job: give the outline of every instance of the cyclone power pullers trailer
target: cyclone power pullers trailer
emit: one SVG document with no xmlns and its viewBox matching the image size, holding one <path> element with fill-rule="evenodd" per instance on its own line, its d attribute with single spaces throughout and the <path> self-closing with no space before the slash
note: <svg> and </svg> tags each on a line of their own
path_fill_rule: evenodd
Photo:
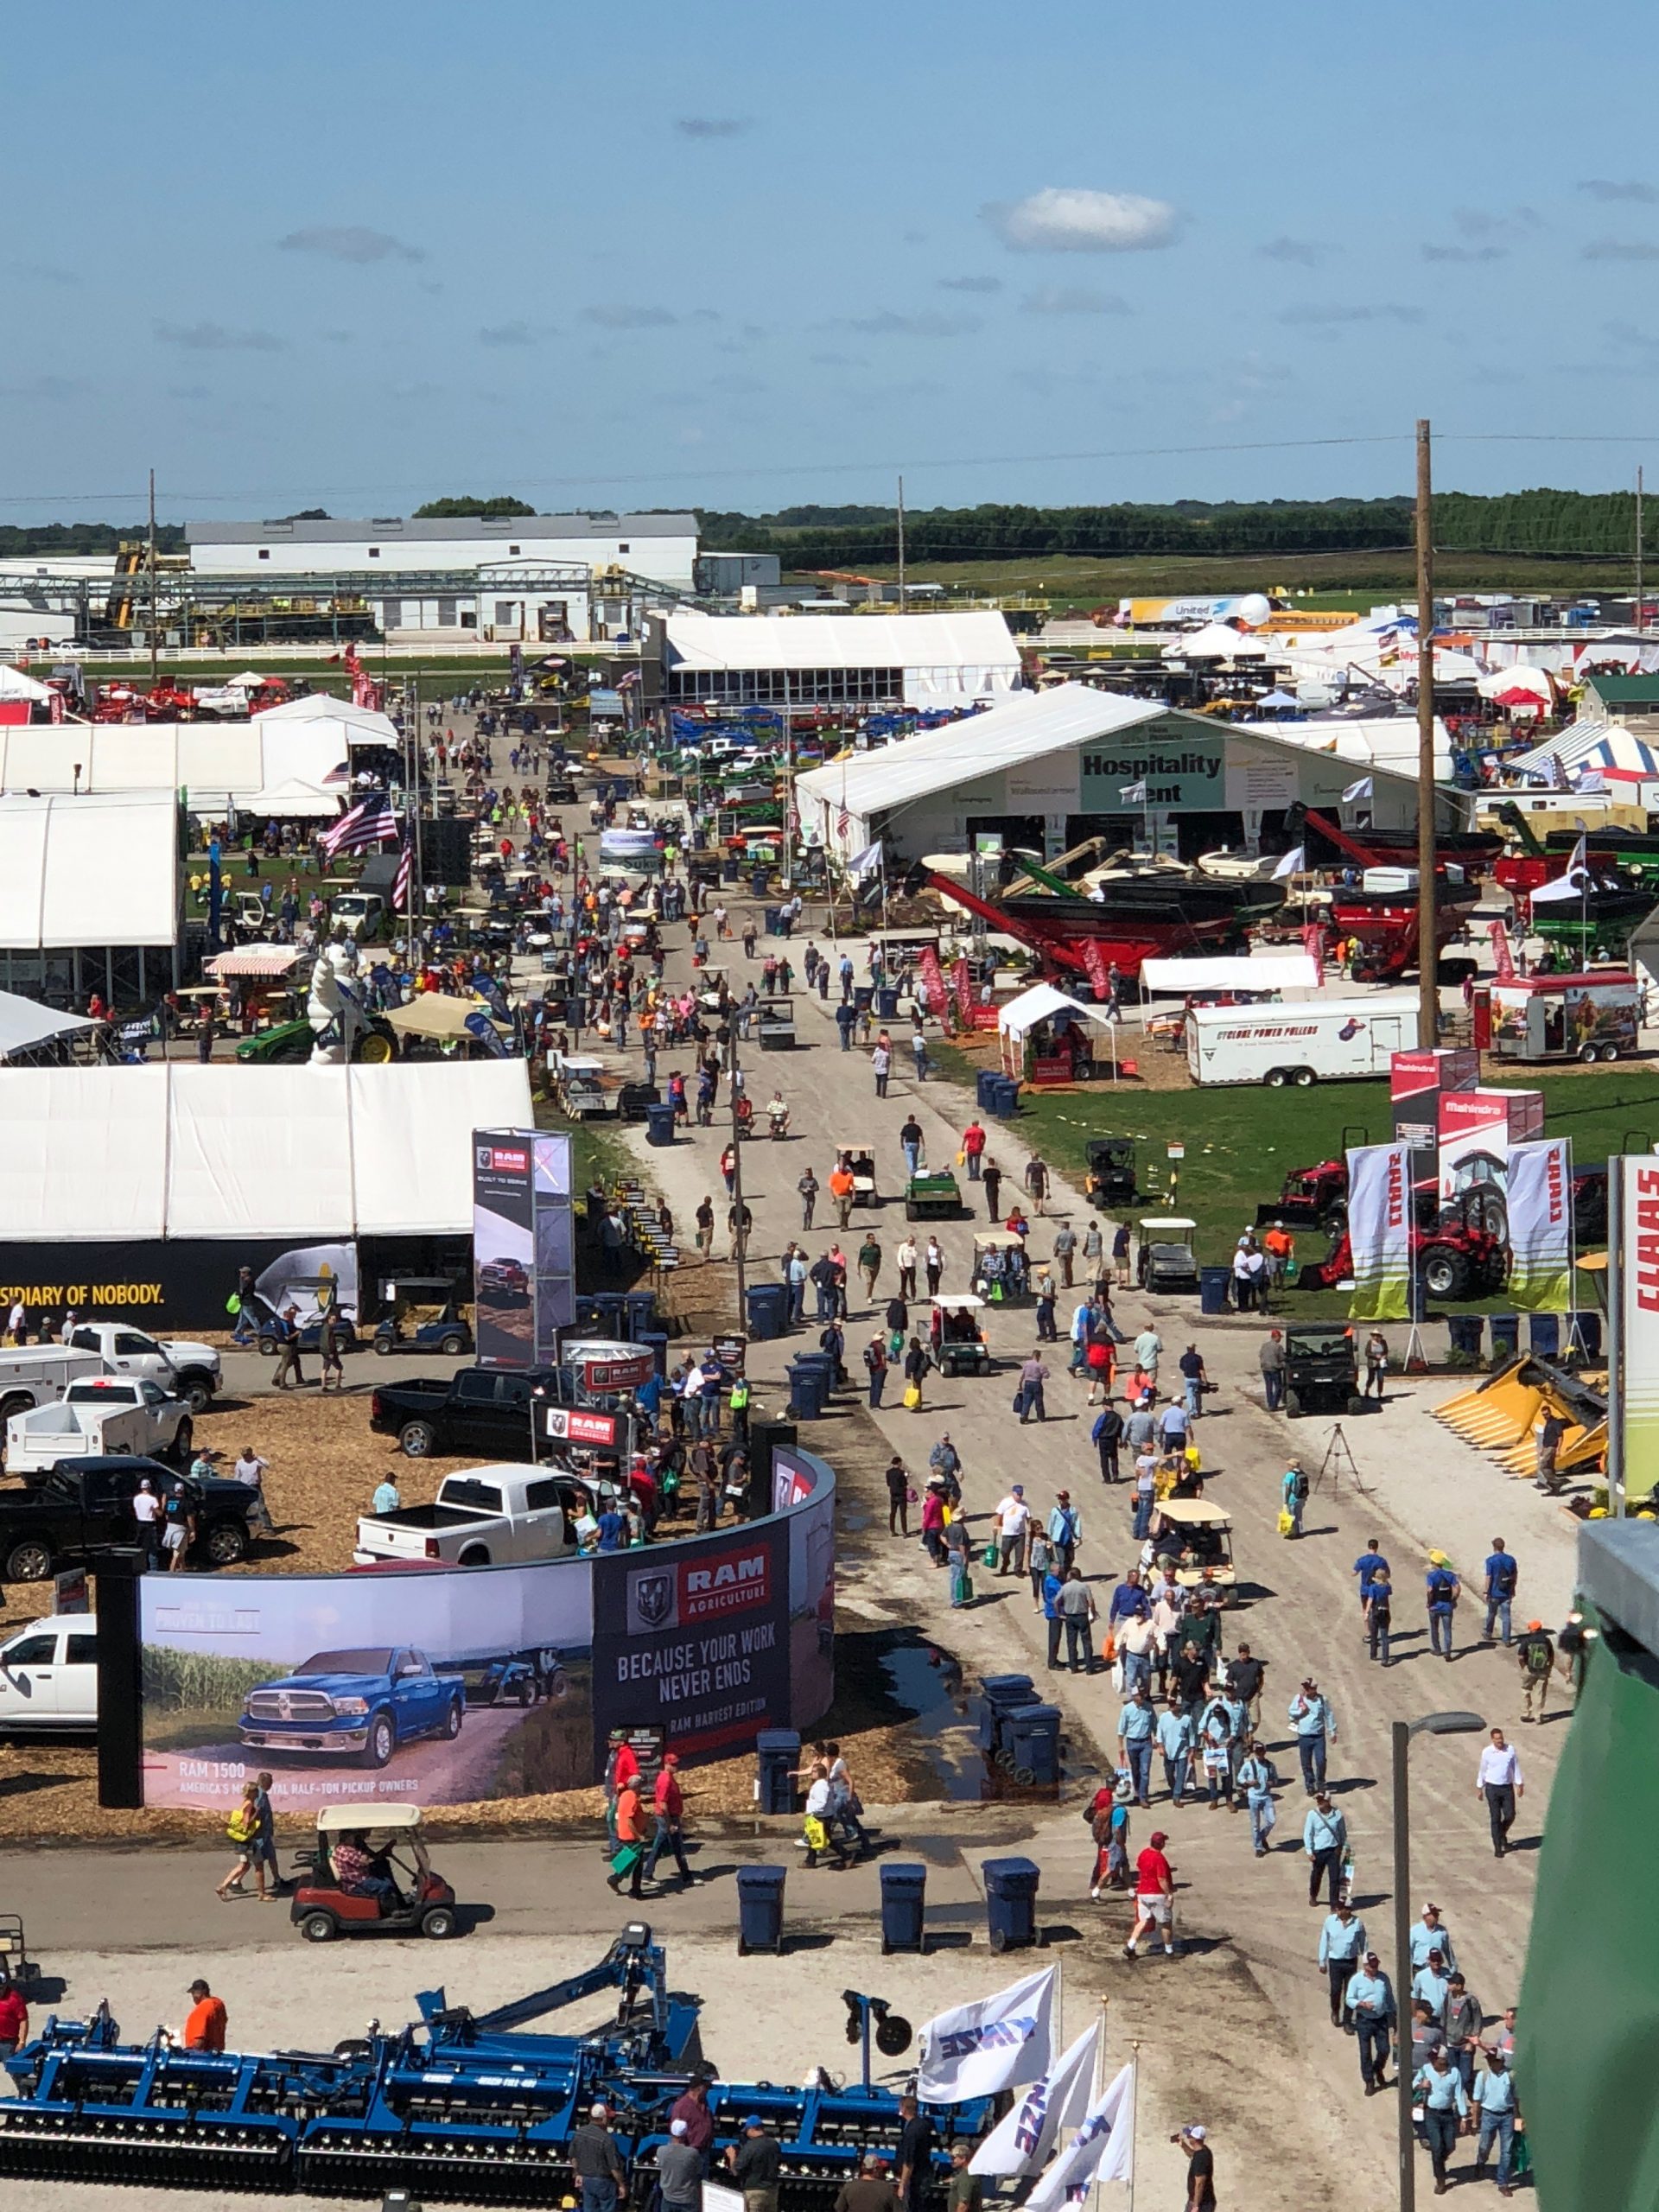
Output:
<svg viewBox="0 0 1659 2212">
<path fill-rule="evenodd" d="M 1308 1087 L 1319 1081 L 1375 1077 L 1389 1074 L 1392 1054 L 1418 1045 L 1418 994 L 1402 991 L 1355 998 L 1249 1007 L 1192 1007 L 1185 1016 L 1185 1036 L 1189 1071 L 1199 1085 L 1247 1084 Z"/>
</svg>

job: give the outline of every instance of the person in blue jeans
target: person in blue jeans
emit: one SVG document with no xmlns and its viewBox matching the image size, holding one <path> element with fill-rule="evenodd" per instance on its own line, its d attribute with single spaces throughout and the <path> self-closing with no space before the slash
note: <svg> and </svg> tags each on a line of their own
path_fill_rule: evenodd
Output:
<svg viewBox="0 0 1659 2212">
<path fill-rule="evenodd" d="M 1486 2052 L 1487 2070 L 1474 2082 L 1471 2098 L 1478 2120 L 1475 2165 L 1477 2174 L 1483 2171 L 1495 2139 L 1498 2147 L 1496 2181 L 1500 2194 L 1510 2195 L 1516 2106 L 1516 2082 L 1503 2049 L 1497 2048 Z"/>
<path fill-rule="evenodd" d="M 1306 1678 L 1288 1708 L 1288 1717 L 1296 1734 L 1299 1756 L 1306 1793 L 1313 1797 L 1324 1789 L 1326 1777 L 1326 1755 L 1328 1744 L 1336 1740 L 1336 1718 L 1328 1700 L 1321 1694 L 1313 1678 Z"/>
<path fill-rule="evenodd" d="M 1511 1644 L 1511 1611 L 1518 1584 L 1518 1562 L 1507 1551 L 1503 1538 L 1492 1538 L 1492 1549 L 1484 1564 L 1486 1607 L 1483 1635 L 1485 1641 L 1492 1641 L 1495 1624 L 1501 1627 L 1502 1641 L 1506 1649 Z"/>
<path fill-rule="evenodd" d="M 254 1309 L 256 1296 L 255 1279 L 251 1268 L 244 1267 L 239 1269 L 235 1295 L 238 1304 L 231 1336 L 234 1344 L 243 1344 L 254 1341 L 257 1332 L 257 1315 Z"/>
<path fill-rule="evenodd" d="M 1155 1719 L 1148 1694 L 1139 1688 L 1120 1711 L 1116 1731 L 1134 1784 L 1135 1802 L 1143 1807 L 1150 1805 L 1150 1774 Z"/>
<path fill-rule="evenodd" d="M 1253 1736 L 1249 1742 L 1236 1773 L 1236 1785 L 1243 1792 L 1249 1812 L 1253 1847 L 1256 1857 L 1267 1856 L 1269 1834 L 1277 1820 L 1273 1792 L 1279 1780 L 1274 1764 Z"/>
<path fill-rule="evenodd" d="M 1444 1554 L 1437 1551 L 1429 1554 L 1430 1564 L 1425 1579 L 1431 1650 L 1449 1662 L 1452 1657 L 1452 1625 L 1455 1605 L 1461 1595 L 1461 1582 Z"/>
<path fill-rule="evenodd" d="M 1427 2064 L 1415 2075 L 1413 2086 L 1414 2098 L 1424 2107 L 1424 2136 L 1430 2152 L 1437 2194 L 1445 2192 L 1449 2184 L 1446 2168 L 1454 2148 L 1460 2125 L 1468 2117 L 1469 2103 L 1460 2078 L 1443 2047 L 1436 2050 Z"/>
<path fill-rule="evenodd" d="M 1163 1759 L 1165 1776 L 1173 1806 L 1179 1806 L 1185 1800 L 1194 1742 L 1193 1719 L 1179 1701 L 1172 1701 L 1166 1711 L 1158 1717 L 1155 1732 L 1157 1743 Z"/>
</svg>

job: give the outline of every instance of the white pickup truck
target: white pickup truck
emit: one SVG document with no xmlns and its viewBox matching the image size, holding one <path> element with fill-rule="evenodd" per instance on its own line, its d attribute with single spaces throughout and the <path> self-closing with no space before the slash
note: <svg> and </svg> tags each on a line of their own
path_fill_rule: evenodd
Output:
<svg viewBox="0 0 1659 2212">
<path fill-rule="evenodd" d="M 103 1356 L 95 1350 L 73 1349 L 54 1344 L 44 1343 L 20 1347 L 0 1348 L 0 1424 L 15 1415 L 57 1400 L 73 1382 L 105 1373 Z"/>
<path fill-rule="evenodd" d="M 187 1340 L 157 1340 L 130 1323 L 118 1321 L 77 1322 L 68 1339 L 70 1348 L 99 1353 L 107 1372 L 156 1381 L 171 1394 L 185 1398 L 194 1415 L 207 1412 L 222 1378 L 220 1353 L 206 1344 Z"/>
<path fill-rule="evenodd" d="M 440 1561 L 465 1567 L 541 1560 L 575 1554 L 573 1520 L 586 1503 L 587 1494 L 576 1478 L 546 1467 L 500 1463 L 444 1478 L 435 1503 L 359 1517 L 354 1561 L 360 1566 L 382 1561 Z"/>
<path fill-rule="evenodd" d="M 180 1467 L 188 1465 L 193 1444 L 193 1423 L 188 1403 L 148 1379 L 104 1376 L 73 1382 L 61 1400 L 14 1416 L 6 1423 L 6 1469 L 12 1478 L 46 1473 L 62 1459 L 115 1454 L 172 1459 Z"/>
</svg>

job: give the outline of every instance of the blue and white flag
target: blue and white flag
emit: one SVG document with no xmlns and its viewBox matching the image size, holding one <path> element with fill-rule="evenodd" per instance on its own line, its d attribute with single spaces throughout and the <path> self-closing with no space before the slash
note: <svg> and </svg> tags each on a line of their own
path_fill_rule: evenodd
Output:
<svg viewBox="0 0 1659 2212">
<path fill-rule="evenodd" d="M 848 873 L 853 882 L 859 883 L 880 871 L 883 863 L 883 846 L 879 839 L 851 856 L 847 863 Z"/>
<path fill-rule="evenodd" d="M 984 2096 L 1035 2082 L 1049 2071 L 1052 2058 L 1052 2020 L 1057 1969 L 1052 1967 L 997 1993 L 934 2018 L 920 2028 L 917 2095 L 925 2101 L 949 2104 Z"/>
<path fill-rule="evenodd" d="M 1340 795 L 1344 803 L 1353 804 L 1362 800 L 1370 800 L 1374 795 L 1374 780 L 1372 777 L 1367 776 L 1357 779 L 1347 785 Z"/>
<path fill-rule="evenodd" d="M 1052 2070 L 1032 2083 L 972 2156 L 969 2171 L 982 2175 L 1022 2177 L 1039 2174 L 1057 2145 L 1061 2129 L 1079 2126 L 1086 2114 L 1093 2082 L 1103 2022 L 1098 2018 L 1063 2055 Z"/>
<path fill-rule="evenodd" d="M 1120 788 L 1120 798 L 1125 804 L 1145 804 L 1147 798 L 1147 785 L 1145 779 L 1141 779 Z"/>
<path fill-rule="evenodd" d="M 1090 2108 L 1070 2145 L 1057 2158 L 1026 2199 L 1025 2212 L 1051 2212 L 1064 2202 L 1082 2201 L 1094 2181 L 1130 2180 L 1133 2177 L 1135 2070 L 1132 2063 L 1124 2066 Z"/>
</svg>

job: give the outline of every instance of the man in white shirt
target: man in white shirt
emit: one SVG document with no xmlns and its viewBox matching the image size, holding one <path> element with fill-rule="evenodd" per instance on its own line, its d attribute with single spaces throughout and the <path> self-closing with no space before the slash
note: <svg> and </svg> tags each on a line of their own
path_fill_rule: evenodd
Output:
<svg viewBox="0 0 1659 2212">
<path fill-rule="evenodd" d="M 1022 1485 L 1015 1484 L 994 1510 L 994 1522 L 1000 1549 L 999 1576 L 1023 1573 L 1025 1545 L 1031 1518 Z"/>
<path fill-rule="evenodd" d="M 1161 1338 L 1154 1329 L 1149 1325 L 1138 1334 L 1135 1340 L 1134 1349 L 1137 1365 L 1155 1384 L 1160 1357 L 1164 1348 Z"/>
<path fill-rule="evenodd" d="M 1476 1792 L 1485 1796 L 1495 1858 L 1503 1858 L 1509 1850 L 1508 1834 L 1516 1816 L 1518 1800 L 1524 1793 L 1524 1783 L 1515 1748 L 1508 1745 L 1503 1730 L 1492 1728 L 1490 1743 L 1481 1752 Z"/>
<path fill-rule="evenodd" d="M 132 1500 L 132 1510 L 137 1525 L 137 1541 L 146 1554 L 146 1568 L 155 1572 L 160 1566 L 162 1504 L 149 1478 L 143 1478 Z"/>
<path fill-rule="evenodd" d="M 234 1478 L 255 1492 L 255 1502 L 250 1516 L 250 1526 L 256 1533 L 270 1534 L 273 1527 L 263 1491 L 263 1478 L 268 1465 L 251 1446 L 245 1445 L 234 1465 Z"/>
<path fill-rule="evenodd" d="M 917 1294 L 917 1270 L 920 1255 L 913 1237 L 907 1233 L 896 1249 L 894 1256 L 899 1273 L 899 1295 L 907 1300 L 913 1300 Z"/>
</svg>

